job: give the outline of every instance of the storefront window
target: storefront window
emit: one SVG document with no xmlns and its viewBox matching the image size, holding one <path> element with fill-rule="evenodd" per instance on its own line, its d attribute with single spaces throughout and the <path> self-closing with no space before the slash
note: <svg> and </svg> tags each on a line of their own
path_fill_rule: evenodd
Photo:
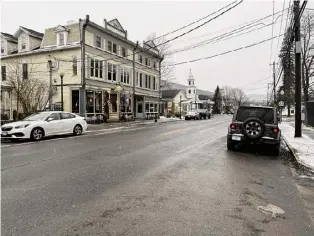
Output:
<svg viewBox="0 0 314 236">
<path fill-rule="evenodd" d="M 95 113 L 102 113 L 102 92 L 100 91 L 96 91 L 95 94 Z"/>
<path fill-rule="evenodd" d="M 75 113 L 79 113 L 79 90 L 72 90 L 72 112 Z"/>
<path fill-rule="evenodd" d="M 145 106 L 145 111 L 146 113 L 149 112 L 149 103 L 146 103 Z"/>
<path fill-rule="evenodd" d="M 158 106 L 157 102 L 155 105 L 154 103 L 154 111 L 157 112 L 157 104 Z"/>
<path fill-rule="evenodd" d="M 94 113 L 94 91 L 92 91 L 88 90 L 87 92 L 86 90 L 86 113 Z"/>
<path fill-rule="evenodd" d="M 110 96 L 110 100 L 112 107 L 112 112 L 117 112 L 117 94 L 111 94 Z"/>
</svg>

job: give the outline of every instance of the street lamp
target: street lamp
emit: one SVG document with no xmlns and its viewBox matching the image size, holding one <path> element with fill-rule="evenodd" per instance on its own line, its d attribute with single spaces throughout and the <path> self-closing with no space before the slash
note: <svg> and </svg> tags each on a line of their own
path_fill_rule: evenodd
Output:
<svg viewBox="0 0 314 236">
<path fill-rule="evenodd" d="M 63 81 L 64 73 L 65 72 L 61 71 L 60 71 L 59 75 L 60 73 L 61 85 L 61 111 L 64 111 L 63 100 Z"/>
</svg>

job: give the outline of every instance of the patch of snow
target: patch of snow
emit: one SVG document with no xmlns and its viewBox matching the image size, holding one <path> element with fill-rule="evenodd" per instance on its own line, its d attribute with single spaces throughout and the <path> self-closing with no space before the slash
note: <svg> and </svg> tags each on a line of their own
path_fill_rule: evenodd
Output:
<svg viewBox="0 0 314 236">
<path fill-rule="evenodd" d="M 294 128 L 290 125 L 287 123 L 281 123 L 279 126 L 281 130 L 283 136 L 285 140 L 290 147 L 293 151 L 297 158 L 297 161 L 303 165 L 313 170 L 314 172 L 314 140 L 312 139 L 308 136 L 304 134 L 303 134 L 301 138 L 294 138 Z"/>
<path fill-rule="evenodd" d="M 271 204 L 266 205 L 268 206 L 258 206 L 257 209 L 265 214 L 270 215 L 274 218 L 278 217 L 279 216 L 284 214 L 285 212 L 284 210 L 279 207 L 276 206 Z"/>
</svg>

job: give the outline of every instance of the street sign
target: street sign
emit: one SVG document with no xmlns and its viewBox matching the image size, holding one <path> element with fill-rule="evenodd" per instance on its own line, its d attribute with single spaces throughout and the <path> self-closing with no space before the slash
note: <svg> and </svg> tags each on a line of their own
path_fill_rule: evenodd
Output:
<svg viewBox="0 0 314 236">
<path fill-rule="evenodd" d="M 279 101 L 278 105 L 281 107 L 284 107 L 284 102 L 283 101 Z"/>
</svg>

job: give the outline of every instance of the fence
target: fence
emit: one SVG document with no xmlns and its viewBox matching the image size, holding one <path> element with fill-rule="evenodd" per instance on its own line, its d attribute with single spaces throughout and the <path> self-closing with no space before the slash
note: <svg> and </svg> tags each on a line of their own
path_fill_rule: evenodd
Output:
<svg viewBox="0 0 314 236">
<path fill-rule="evenodd" d="M 310 101 L 308 102 L 307 102 L 305 107 L 306 111 L 306 121 L 307 125 L 313 126 L 314 128 L 314 101 Z"/>
</svg>

